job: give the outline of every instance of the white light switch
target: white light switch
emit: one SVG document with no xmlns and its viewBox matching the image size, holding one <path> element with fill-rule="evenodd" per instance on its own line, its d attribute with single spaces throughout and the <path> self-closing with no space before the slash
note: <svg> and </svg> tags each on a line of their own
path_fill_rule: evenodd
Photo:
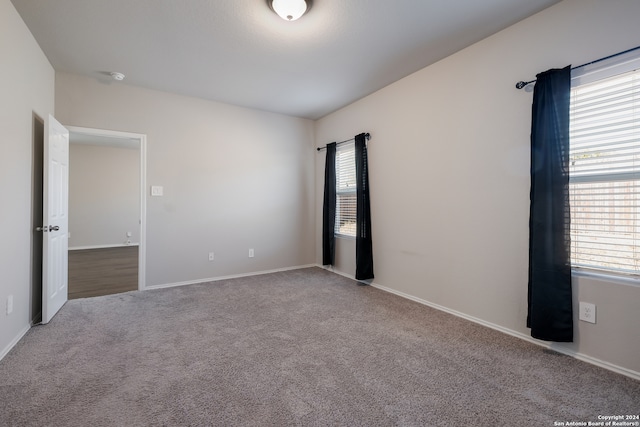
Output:
<svg viewBox="0 0 640 427">
<path fill-rule="evenodd" d="M 163 196 L 163 187 L 161 186 L 151 186 L 151 196 Z"/>
</svg>

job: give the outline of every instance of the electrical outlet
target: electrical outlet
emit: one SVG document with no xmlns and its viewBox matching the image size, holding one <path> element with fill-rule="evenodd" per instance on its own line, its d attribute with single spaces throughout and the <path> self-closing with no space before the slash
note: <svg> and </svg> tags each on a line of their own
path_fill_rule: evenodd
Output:
<svg viewBox="0 0 640 427">
<path fill-rule="evenodd" d="M 214 261 L 214 252 L 209 252 L 209 256 L 208 257 L 209 261 Z"/>
<path fill-rule="evenodd" d="M 12 313 L 13 309 L 13 295 L 9 295 L 7 298 L 6 305 L 6 314 L 8 315 Z"/>
<path fill-rule="evenodd" d="M 250 249 L 249 250 L 249 258 L 253 258 L 254 256 L 254 249 L 252 248 Z"/>
<path fill-rule="evenodd" d="M 595 304 L 583 302 L 579 302 L 579 319 L 586 322 L 592 323 L 596 324 L 596 308 Z"/>
<path fill-rule="evenodd" d="M 158 197 L 164 196 L 163 195 L 163 187 L 161 186 L 151 186 L 151 196 Z"/>
</svg>

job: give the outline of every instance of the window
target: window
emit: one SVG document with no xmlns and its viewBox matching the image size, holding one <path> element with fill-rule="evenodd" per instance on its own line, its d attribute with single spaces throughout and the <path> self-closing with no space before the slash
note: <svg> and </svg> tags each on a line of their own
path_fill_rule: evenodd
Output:
<svg viewBox="0 0 640 427">
<path fill-rule="evenodd" d="M 355 147 L 354 143 L 348 143 L 337 146 L 336 155 L 336 210 L 335 233 L 337 235 L 355 237 L 356 233 L 356 182 L 355 159 Z"/>
<path fill-rule="evenodd" d="M 574 70 L 571 97 L 570 126 L 570 194 L 571 216 L 571 257 L 572 267 L 593 269 L 630 274 L 640 274 L 640 58 L 639 52 L 631 52 L 635 57 L 614 58 L 617 65 L 606 62 Z"/>
</svg>

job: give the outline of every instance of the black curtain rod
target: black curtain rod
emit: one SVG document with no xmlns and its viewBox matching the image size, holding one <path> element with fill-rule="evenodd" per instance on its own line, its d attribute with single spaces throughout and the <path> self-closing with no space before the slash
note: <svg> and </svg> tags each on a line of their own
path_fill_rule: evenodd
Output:
<svg viewBox="0 0 640 427">
<path fill-rule="evenodd" d="M 603 61 L 612 58 L 640 49 L 640 46 L 634 48 L 623 51 L 612 55 L 595 60 L 572 68 L 572 70 L 578 69 L 583 67 Z M 521 89 L 532 83 L 536 83 L 536 79 L 530 81 L 524 82 L 526 81 L 521 81 L 517 82 L 515 86 L 517 89 Z"/>
<path fill-rule="evenodd" d="M 352 138 L 347 140 L 341 141 L 336 143 L 336 145 L 340 145 L 351 141 L 354 141 L 355 138 Z M 365 137 L 367 141 L 369 141 L 371 137 L 369 133 L 365 133 Z M 317 147 L 317 151 L 325 150 L 326 148 L 326 146 L 322 147 Z"/>
</svg>

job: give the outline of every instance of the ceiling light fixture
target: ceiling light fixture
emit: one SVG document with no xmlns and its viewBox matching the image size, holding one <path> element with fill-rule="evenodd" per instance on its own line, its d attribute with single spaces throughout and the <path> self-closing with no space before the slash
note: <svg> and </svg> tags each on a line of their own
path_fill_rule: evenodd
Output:
<svg viewBox="0 0 640 427">
<path fill-rule="evenodd" d="M 293 21 L 298 19 L 311 9 L 312 0 L 266 0 L 270 8 L 283 19 L 289 21 Z"/>
<path fill-rule="evenodd" d="M 119 72 L 111 72 L 110 74 L 113 79 L 119 81 L 120 81 L 124 80 L 125 76 L 125 75 Z"/>
</svg>

